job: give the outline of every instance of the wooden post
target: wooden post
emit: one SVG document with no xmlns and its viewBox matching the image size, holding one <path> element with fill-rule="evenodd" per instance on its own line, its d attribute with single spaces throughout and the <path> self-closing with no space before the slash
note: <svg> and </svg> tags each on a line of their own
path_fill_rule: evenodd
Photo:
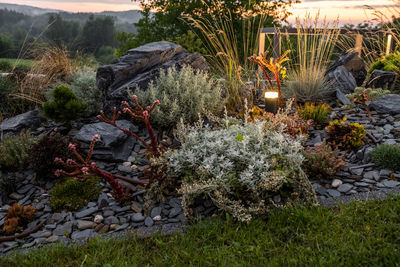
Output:
<svg viewBox="0 0 400 267">
<path fill-rule="evenodd" d="M 363 35 L 359 34 L 356 35 L 355 46 L 355 51 L 359 54 L 357 55 L 361 56 L 362 48 L 363 39 Z"/>
<path fill-rule="evenodd" d="M 385 55 L 389 55 L 392 49 L 392 45 L 393 37 L 390 33 L 388 36 L 388 37 L 386 49 L 386 51 Z"/>
<path fill-rule="evenodd" d="M 276 28 L 275 30 L 273 44 L 273 56 L 276 60 L 277 59 L 280 57 L 281 53 L 281 35 L 279 29 Z"/>
<path fill-rule="evenodd" d="M 266 34 L 262 32 L 262 28 L 260 31 L 259 43 L 258 54 L 260 55 L 265 52 L 265 38 Z"/>
</svg>

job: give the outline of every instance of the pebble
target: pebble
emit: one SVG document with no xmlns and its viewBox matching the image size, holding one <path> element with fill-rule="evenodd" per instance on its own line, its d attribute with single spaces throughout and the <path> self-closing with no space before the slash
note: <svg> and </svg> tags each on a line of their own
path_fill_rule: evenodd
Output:
<svg viewBox="0 0 400 267">
<path fill-rule="evenodd" d="M 75 214 L 75 216 L 77 219 L 85 217 L 90 215 L 97 211 L 99 209 L 96 207 L 90 207 L 92 208 L 87 208 Z"/>
<path fill-rule="evenodd" d="M 93 228 L 95 225 L 95 223 L 90 221 L 80 220 L 77 221 L 78 225 L 78 229 L 80 230 L 84 230 Z"/>
<path fill-rule="evenodd" d="M 342 181 L 338 179 L 334 179 L 332 182 L 332 184 L 331 184 L 333 188 L 336 188 L 343 184 L 343 182 Z"/>
<path fill-rule="evenodd" d="M 104 219 L 104 224 L 109 225 L 114 224 L 118 224 L 119 222 L 118 218 L 114 216 L 111 216 Z"/>
<path fill-rule="evenodd" d="M 350 184 L 345 183 L 345 184 L 340 185 L 337 190 L 342 193 L 346 193 L 352 189 L 354 187 Z"/>
<path fill-rule="evenodd" d="M 154 225 L 154 223 L 153 219 L 149 218 L 151 217 L 146 217 L 144 222 L 145 224 L 145 226 L 150 227 Z"/>
<path fill-rule="evenodd" d="M 392 188 L 396 187 L 396 186 L 400 185 L 400 182 L 399 182 L 392 180 L 384 180 L 386 181 L 382 181 L 382 183 L 385 187 Z"/>
<path fill-rule="evenodd" d="M 96 215 L 94 219 L 94 222 L 98 224 L 102 222 L 104 218 L 103 217 L 102 215 Z"/>
<path fill-rule="evenodd" d="M 160 216 L 161 215 L 162 207 L 155 207 L 151 210 L 150 217 L 153 218 L 157 216 Z"/>
<path fill-rule="evenodd" d="M 333 189 L 328 189 L 327 191 L 330 196 L 334 197 L 338 197 L 342 194 L 338 191 Z"/>
</svg>

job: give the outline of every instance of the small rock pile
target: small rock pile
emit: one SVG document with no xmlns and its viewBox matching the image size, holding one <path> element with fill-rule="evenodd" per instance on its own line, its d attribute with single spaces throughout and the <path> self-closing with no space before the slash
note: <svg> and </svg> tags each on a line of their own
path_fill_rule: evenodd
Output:
<svg viewBox="0 0 400 267">
<path fill-rule="evenodd" d="M 400 172 L 394 172 L 385 169 L 381 169 L 371 162 L 371 153 L 374 147 L 380 144 L 390 144 L 392 145 L 400 143 L 400 114 L 395 115 L 385 114 L 379 114 L 375 111 L 371 112 L 371 118 L 368 116 L 366 111 L 360 108 L 349 109 L 343 108 L 334 108 L 332 118 L 341 118 L 345 116 L 349 122 L 356 122 L 362 124 L 365 128 L 367 133 L 374 138 L 377 143 L 376 145 L 370 138 L 370 143 L 365 144 L 357 150 L 346 154 L 344 150 L 340 154 L 345 156 L 344 160 L 347 166 L 345 169 L 337 172 L 334 180 L 314 180 L 310 177 L 312 181 L 314 188 L 320 199 L 333 198 L 367 192 L 400 188 Z M 326 131 L 312 129 L 307 145 L 312 147 L 321 143 L 323 139 L 327 139 Z"/>
</svg>

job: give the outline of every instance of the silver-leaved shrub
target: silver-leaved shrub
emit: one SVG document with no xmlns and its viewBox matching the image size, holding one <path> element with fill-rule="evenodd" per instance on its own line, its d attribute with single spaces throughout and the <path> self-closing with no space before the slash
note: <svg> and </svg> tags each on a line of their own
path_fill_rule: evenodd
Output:
<svg viewBox="0 0 400 267">
<path fill-rule="evenodd" d="M 195 121 L 199 118 L 199 114 L 204 115 L 207 113 L 217 114 L 221 112 L 224 106 L 224 100 L 221 94 L 222 90 L 221 84 L 217 81 L 210 78 L 207 73 L 192 69 L 190 66 L 184 66 L 180 71 L 174 67 L 160 71 L 160 76 L 154 81 L 150 83 L 147 90 L 141 90 L 137 87 L 135 92 L 141 105 L 148 106 L 152 104 L 155 98 L 160 100 L 161 104 L 152 114 L 152 123 L 163 128 L 168 128 L 173 127 L 179 122 L 181 118 L 187 123 L 191 123 Z"/>
<path fill-rule="evenodd" d="M 227 124 L 224 128 L 212 131 L 208 128 L 200 127 L 193 128 L 185 134 L 179 134 L 183 137 L 182 147 L 178 150 L 168 152 L 163 156 L 168 168 L 167 176 L 182 179 L 182 185 L 179 190 L 183 195 L 183 204 L 186 214 L 190 216 L 190 211 L 189 207 L 197 197 L 209 197 L 219 209 L 228 212 L 234 217 L 241 221 L 249 222 L 253 215 L 268 213 L 272 206 L 278 207 L 285 207 L 294 197 L 301 200 L 315 202 L 315 193 L 301 166 L 304 159 L 302 154 L 303 150 L 301 143 L 303 137 L 294 138 L 284 133 L 282 128 L 276 131 L 268 131 L 264 121 L 255 123 L 235 124 Z M 273 199 L 278 196 L 282 200 L 276 204 Z"/>
<path fill-rule="evenodd" d="M 68 83 L 68 87 L 71 88 L 79 100 L 87 104 L 88 106 L 85 112 L 88 116 L 92 115 L 97 114 L 101 108 L 102 100 L 102 92 L 98 88 L 96 82 L 96 71 L 88 66 L 86 66 L 76 72 L 72 73 L 70 80 Z"/>
</svg>

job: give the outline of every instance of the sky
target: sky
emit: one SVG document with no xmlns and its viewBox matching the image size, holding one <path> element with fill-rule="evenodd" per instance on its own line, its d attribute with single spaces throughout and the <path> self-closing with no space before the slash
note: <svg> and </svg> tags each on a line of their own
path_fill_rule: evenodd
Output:
<svg viewBox="0 0 400 267">
<path fill-rule="evenodd" d="M 365 8 L 365 5 L 369 5 L 377 8 L 395 3 L 391 0 L 340 0 L 336 1 L 324 0 L 302 0 L 302 4 L 297 4 L 290 10 L 293 12 L 293 16 L 289 18 L 289 22 L 294 22 L 296 17 L 302 18 L 309 12 L 312 16 L 319 11 L 322 18 L 326 17 L 329 20 L 333 20 L 339 17 L 341 23 L 351 23 L 356 24 L 372 17 L 371 12 Z M 51 0 L 0 0 L 0 3 L 9 3 L 34 6 L 44 8 L 57 9 L 74 12 L 98 12 L 107 10 L 108 11 L 120 11 L 140 8 L 139 4 L 131 1 L 131 0 Z M 400 6 L 400 1 L 397 1 L 397 6 Z"/>
</svg>

